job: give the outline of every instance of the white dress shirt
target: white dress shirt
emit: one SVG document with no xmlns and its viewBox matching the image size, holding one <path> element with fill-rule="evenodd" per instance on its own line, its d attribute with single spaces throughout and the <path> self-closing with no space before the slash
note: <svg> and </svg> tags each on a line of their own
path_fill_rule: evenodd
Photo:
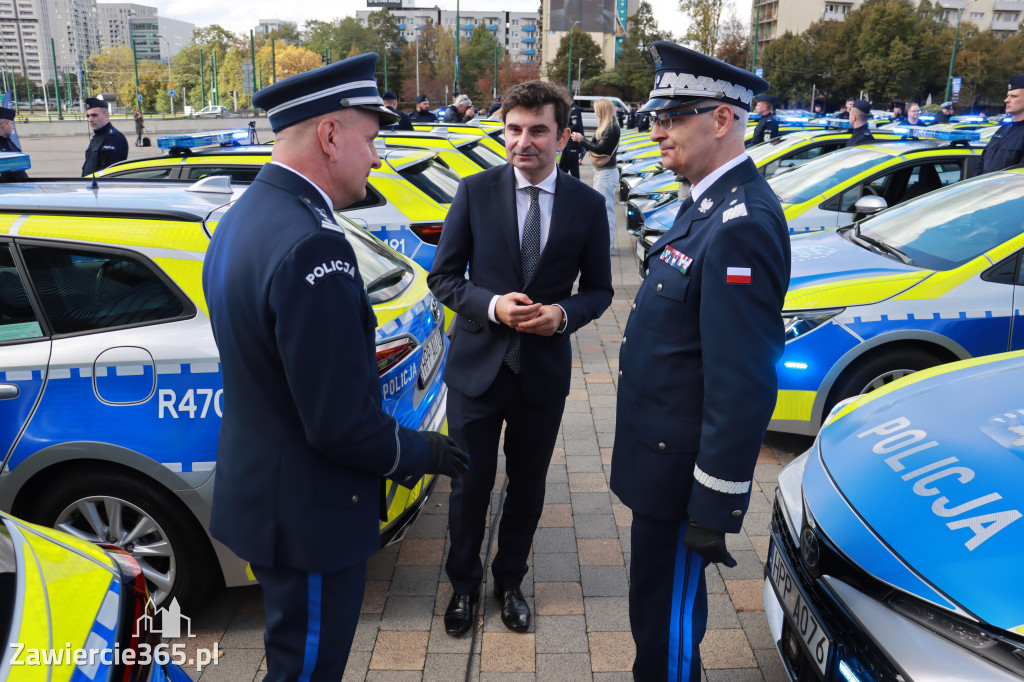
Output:
<svg viewBox="0 0 1024 682">
<path fill-rule="evenodd" d="M 270 163 L 284 168 L 297 175 L 316 188 L 324 200 L 330 213 L 334 212 L 333 202 L 330 198 L 318 185 L 298 171 L 279 161 L 272 161 Z"/>
<path fill-rule="evenodd" d="M 727 172 L 740 164 L 748 158 L 748 154 L 744 151 L 718 168 L 708 175 L 696 185 L 692 187 L 689 194 L 694 203 L 698 201 L 703 193 L 709 189 L 713 184 Z"/>
</svg>

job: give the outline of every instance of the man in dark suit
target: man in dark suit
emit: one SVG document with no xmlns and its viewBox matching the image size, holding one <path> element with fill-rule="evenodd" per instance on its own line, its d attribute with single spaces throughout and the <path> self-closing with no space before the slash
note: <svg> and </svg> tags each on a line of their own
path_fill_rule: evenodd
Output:
<svg viewBox="0 0 1024 682">
<path fill-rule="evenodd" d="M 497 447 L 503 424 L 508 487 L 498 535 L 498 549 L 491 568 L 504 624 L 515 632 L 528 630 L 531 616 L 519 585 L 527 571 L 527 557 L 542 510 L 546 475 L 568 391 L 571 360 L 570 334 L 602 314 L 612 300 L 608 226 L 603 197 L 594 190 L 555 167 L 556 152 L 567 144 L 570 99 L 566 90 L 550 83 L 535 81 L 515 85 L 505 96 L 502 108 L 508 164 L 463 179 L 445 221 L 428 284 L 442 302 L 457 313 L 446 373 L 449 431 L 474 459 L 468 475 L 452 483 L 449 517 L 451 547 L 445 568 L 455 591 L 445 613 L 446 632 L 455 637 L 468 631 L 484 571 L 479 556 L 497 461 Z"/>
<path fill-rule="evenodd" d="M 224 401 L 210 529 L 212 534 L 249 563 L 263 590 L 266 615 L 267 681 L 338 681 L 343 675 L 363 596 L 366 558 L 380 547 L 379 529 L 385 477 L 408 484 L 425 473 L 460 474 L 468 460 L 447 436 L 405 428 L 383 410 L 375 354 L 375 319 L 352 248 L 333 216 L 333 211 L 364 198 L 367 173 L 381 164 L 373 143 L 380 123 L 392 123 L 396 116 L 383 106 L 374 83 L 375 54 L 363 54 L 283 80 L 256 93 L 253 104 L 267 110 L 275 138 L 271 161 L 222 218 L 210 242 L 203 268 L 203 284 L 223 373 Z"/>
<path fill-rule="evenodd" d="M 776 365 L 785 344 L 781 311 L 790 273 L 790 240 L 780 203 L 743 149 L 746 118 L 755 94 L 768 90 L 768 83 L 750 73 L 675 44 L 658 41 L 649 48 L 657 69 L 654 89 L 643 109 L 653 116 L 651 139 L 659 144 L 663 165 L 692 183 L 672 227 L 653 246 L 643 265 L 647 274 L 637 294 L 620 349 L 616 426 L 610 489 L 632 510 L 629 610 L 636 652 L 633 670 L 635 680 L 700 681 L 699 647 L 707 622 L 705 567 L 710 562 L 736 566 L 726 549 L 725 534 L 739 532 L 749 500 L 755 463 L 777 399 Z"/>
<path fill-rule="evenodd" d="M 86 150 L 85 159 L 82 170 L 82 175 L 87 176 L 104 169 L 116 162 L 125 160 L 128 155 L 128 144 L 125 136 L 110 123 L 109 105 L 106 101 L 95 98 L 86 98 L 85 102 L 87 122 L 94 133 Z"/>
</svg>

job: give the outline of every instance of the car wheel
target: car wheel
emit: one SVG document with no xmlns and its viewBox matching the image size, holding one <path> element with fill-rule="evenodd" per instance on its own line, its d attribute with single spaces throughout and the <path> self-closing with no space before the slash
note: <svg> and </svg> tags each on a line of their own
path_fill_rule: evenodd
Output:
<svg viewBox="0 0 1024 682">
<path fill-rule="evenodd" d="M 834 405 L 847 398 L 871 392 L 903 377 L 918 371 L 939 365 L 946 361 L 934 353 L 926 350 L 914 348 L 905 348 L 876 354 L 857 362 L 848 369 L 832 389 L 823 415 L 827 415 Z"/>
<path fill-rule="evenodd" d="M 172 495 L 157 485 L 121 472 L 107 472 L 79 474 L 62 478 L 48 487 L 45 501 L 38 504 L 32 520 L 91 542 L 111 544 L 126 550 L 138 561 L 146 577 L 150 595 L 158 607 L 176 597 L 180 604 L 196 604 L 210 586 L 211 565 L 204 538 L 197 538 L 198 528 L 193 528 L 185 514 L 189 513 Z"/>
</svg>

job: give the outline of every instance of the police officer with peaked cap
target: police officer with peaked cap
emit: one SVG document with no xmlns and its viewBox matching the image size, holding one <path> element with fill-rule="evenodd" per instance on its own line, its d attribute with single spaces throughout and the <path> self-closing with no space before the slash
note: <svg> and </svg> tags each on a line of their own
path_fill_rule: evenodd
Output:
<svg viewBox="0 0 1024 682">
<path fill-rule="evenodd" d="M 976 170 L 975 175 L 1001 170 L 1024 162 L 1024 75 L 1016 75 L 1009 78 L 1007 96 L 1004 100 L 1006 114 L 1012 118 L 1011 122 L 1002 125 L 988 142 Z"/>
<path fill-rule="evenodd" d="M 94 133 L 85 154 L 85 161 L 82 168 L 82 175 L 87 176 L 104 169 L 114 163 L 125 160 L 128 155 L 128 144 L 125 136 L 110 123 L 109 104 L 103 100 L 95 98 L 85 98 L 86 119 Z"/>
<path fill-rule="evenodd" d="M 754 468 L 777 397 L 776 365 L 785 346 L 781 311 L 790 273 L 790 240 L 781 204 L 744 150 L 746 119 L 755 95 L 768 89 L 769 84 L 753 74 L 684 47 L 660 40 L 648 48 L 656 67 L 655 86 L 642 110 L 652 115 L 651 139 L 659 144 L 663 166 L 686 178 L 693 185 L 672 226 L 653 246 L 643 264 L 646 276 L 637 294 L 620 348 L 616 427 L 610 484 L 612 490 L 632 511 L 629 611 L 636 652 L 634 680 L 700 680 L 699 646 L 705 631 L 708 612 L 704 569 L 709 562 L 736 565 L 726 548 L 725 534 L 739 532 L 749 502 Z"/>
<path fill-rule="evenodd" d="M 870 103 L 862 98 L 854 101 L 849 113 L 849 118 L 853 131 L 850 137 L 844 145 L 846 147 L 851 147 L 870 143 L 874 141 L 874 138 L 870 131 L 869 123 L 870 113 Z"/>
<path fill-rule="evenodd" d="M 4 107 L 0 107 L 0 152 L 10 152 L 21 153 L 21 150 L 13 139 L 15 111 L 12 109 Z M 28 177 L 26 171 L 17 170 L 0 173 L 0 182 L 15 182 L 27 179 Z"/>
<path fill-rule="evenodd" d="M 210 243 L 203 267 L 203 284 L 222 365 L 224 401 L 210 529 L 212 534 L 248 562 L 263 589 L 266 617 L 267 680 L 339 681 L 344 671 L 363 596 L 366 558 L 380 547 L 379 520 L 385 518 L 384 478 L 408 485 L 426 473 L 456 476 L 466 469 L 469 460 L 447 436 L 405 428 L 383 410 L 375 354 L 375 319 L 353 249 L 332 213 L 364 197 L 368 172 L 381 164 L 373 143 L 380 123 L 392 123 L 396 116 L 383 106 L 374 81 L 375 53 L 353 57 L 276 83 L 256 93 L 253 104 L 266 110 L 276 136 L 271 160 L 220 221 Z"/>
<path fill-rule="evenodd" d="M 940 103 L 940 113 L 936 117 L 936 123 L 940 124 L 949 123 L 954 113 L 954 107 L 951 101 Z"/>
<path fill-rule="evenodd" d="M 778 106 L 778 101 L 773 95 L 763 94 L 757 96 L 756 112 L 761 116 L 756 126 L 751 140 L 751 144 L 758 144 L 764 141 L 766 132 L 769 136 L 769 139 L 780 137 L 779 124 L 775 111 Z"/>
</svg>

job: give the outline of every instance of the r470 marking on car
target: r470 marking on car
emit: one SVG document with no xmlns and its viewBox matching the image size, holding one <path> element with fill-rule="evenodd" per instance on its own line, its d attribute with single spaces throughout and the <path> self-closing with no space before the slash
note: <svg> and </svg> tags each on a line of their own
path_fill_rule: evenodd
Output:
<svg viewBox="0 0 1024 682">
<path fill-rule="evenodd" d="M 213 411 L 217 417 L 222 417 L 223 401 L 223 389 L 201 388 L 197 389 L 188 389 L 178 403 L 175 391 L 171 389 L 159 389 L 158 394 L 158 418 L 165 418 L 165 411 L 174 419 L 179 418 L 179 414 L 187 414 L 190 419 L 198 418 L 203 419 L 207 418 L 212 404 Z"/>
</svg>

